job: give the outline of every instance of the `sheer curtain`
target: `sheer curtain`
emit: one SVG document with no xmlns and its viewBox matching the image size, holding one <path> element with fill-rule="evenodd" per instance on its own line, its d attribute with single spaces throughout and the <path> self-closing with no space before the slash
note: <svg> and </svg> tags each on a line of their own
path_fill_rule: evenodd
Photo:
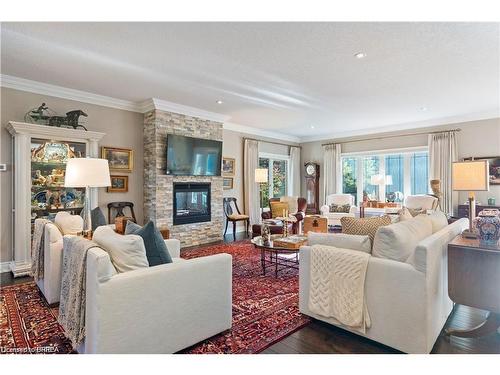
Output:
<svg viewBox="0 0 500 375">
<path fill-rule="evenodd" d="M 300 156 L 301 148 L 292 146 L 290 148 L 290 172 L 289 191 L 288 196 L 295 196 L 300 197 L 301 190 L 300 187 L 300 174 L 302 169 L 300 163 Z"/>
<path fill-rule="evenodd" d="M 255 171 L 259 166 L 259 142 L 253 140 L 245 139 L 244 146 L 244 194 L 245 212 L 249 215 L 251 224 L 256 224 L 260 223 L 260 188 L 259 184 L 255 182 Z"/>
<path fill-rule="evenodd" d="M 429 179 L 439 179 L 441 183 L 442 196 L 441 201 L 441 207 L 444 212 L 451 215 L 453 214 L 453 202 L 458 196 L 456 192 L 454 193 L 452 189 L 452 163 L 458 160 L 458 152 L 456 131 L 449 131 L 440 133 L 429 134 L 428 140 L 429 152 Z"/>
<path fill-rule="evenodd" d="M 323 146 L 324 153 L 323 172 L 324 190 L 324 194 L 323 199 L 325 200 L 328 195 L 342 192 L 341 183 L 341 178 L 339 177 L 341 172 L 341 144 L 330 144 Z"/>
</svg>

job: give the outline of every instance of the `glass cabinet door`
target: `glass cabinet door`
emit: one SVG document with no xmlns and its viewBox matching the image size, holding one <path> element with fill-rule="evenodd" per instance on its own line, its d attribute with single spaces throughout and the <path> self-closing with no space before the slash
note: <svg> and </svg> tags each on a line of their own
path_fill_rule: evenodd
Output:
<svg viewBox="0 0 500 375">
<path fill-rule="evenodd" d="M 66 164 L 68 159 L 76 157 L 85 157 L 86 149 L 86 144 L 82 143 L 58 141 L 39 139 L 32 139 L 31 144 L 31 218 L 33 223 L 36 218 L 42 218 L 53 219 L 58 211 L 67 211 L 73 214 L 79 214 L 83 207 L 85 188 L 64 188 L 64 178 L 66 171 Z"/>
</svg>

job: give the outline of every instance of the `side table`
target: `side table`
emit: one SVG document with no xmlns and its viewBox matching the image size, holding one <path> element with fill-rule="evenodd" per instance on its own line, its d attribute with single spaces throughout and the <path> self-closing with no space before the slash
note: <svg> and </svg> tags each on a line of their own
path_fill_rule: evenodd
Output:
<svg viewBox="0 0 500 375">
<path fill-rule="evenodd" d="M 468 330 L 446 330 L 446 334 L 462 337 L 479 337 L 497 331 L 500 326 L 500 245 L 486 245 L 475 239 L 467 239 L 459 235 L 448 244 L 448 292 L 450 299 L 456 303 L 488 311 L 488 318 L 478 326 Z"/>
</svg>

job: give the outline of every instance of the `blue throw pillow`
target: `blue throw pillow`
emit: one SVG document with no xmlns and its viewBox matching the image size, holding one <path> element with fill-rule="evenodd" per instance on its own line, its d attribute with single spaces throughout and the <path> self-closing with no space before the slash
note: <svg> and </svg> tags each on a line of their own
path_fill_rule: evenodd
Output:
<svg viewBox="0 0 500 375">
<path fill-rule="evenodd" d="M 172 259 L 168 251 L 167 247 L 161 234 L 152 221 L 150 221 L 142 227 L 134 222 L 127 221 L 125 232 L 125 234 L 133 234 L 141 236 L 143 239 L 146 251 L 146 255 L 148 260 L 149 266 L 154 266 L 167 263 L 172 263 Z"/>
<path fill-rule="evenodd" d="M 91 210 L 91 220 L 92 230 L 93 232 L 97 229 L 96 228 L 103 225 L 107 225 L 105 217 L 102 211 L 99 207 L 97 207 Z M 80 215 L 83 219 L 84 213 L 83 209 L 80 213 Z"/>
</svg>

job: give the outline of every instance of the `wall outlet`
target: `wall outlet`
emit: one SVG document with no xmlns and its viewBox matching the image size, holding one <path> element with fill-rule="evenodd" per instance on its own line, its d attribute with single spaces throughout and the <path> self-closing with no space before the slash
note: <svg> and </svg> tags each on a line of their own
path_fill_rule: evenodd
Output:
<svg viewBox="0 0 500 375">
<path fill-rule="evenodd" d="M 0 172 L 4 172 L 7 171 L 7 164 L 0 164 Z"/>
</svg>

